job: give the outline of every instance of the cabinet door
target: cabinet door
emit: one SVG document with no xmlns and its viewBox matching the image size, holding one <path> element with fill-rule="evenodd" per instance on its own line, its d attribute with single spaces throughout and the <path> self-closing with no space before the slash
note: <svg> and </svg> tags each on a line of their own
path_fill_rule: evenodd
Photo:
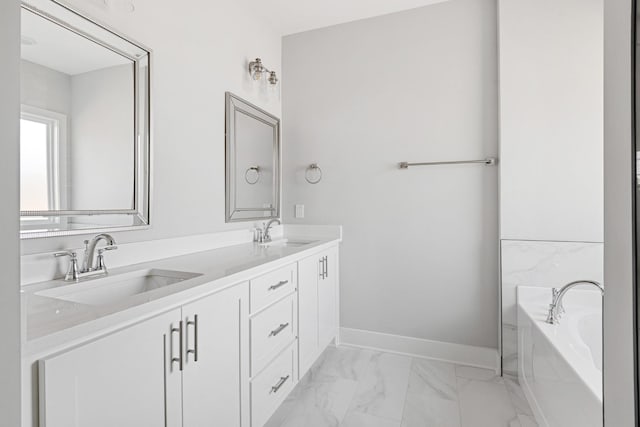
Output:
<svg viewBox="0 0 640 427">
<path fill-rule="evenodd" d="M 183 320 L 186 326 L 185 335 L 185 363 L 183 373 L 183 427 L 221 426 L 228 427 L 249 426 L 249 389 L 248 385 L 249 349 L 248 319 L 249 313 L 248 284 L 243 284 L 183 306 Z"/>
<path fill-rule="evenodd" d="M 39 361 L 40 395 L 40 418 L 42 427 L 129 427 L 174 425 L 166 418 L 169 412 L 178 413 L 180 409 L 170 404 L 179 404 L 179 400 L 172 402 L 165 401 L 165 384 L 168 399 L 180 394 L 180 375 L 178 365 L 171 370 L 171 351 L 178 351 L 178 335 L 170 333 L 172 326 L 176 326 L 180 319 L 180 310 L 177 309 L 94 341 Z"/>
<path fill-rule="evenodd" d="M 321 256 L 313 256 L 302 260 L 298 264 L 298 323 L 299 327 L 298 331 L 299 353 L 299 376 L 303 377 L 314 362 L 319 352 L 318 329 L 318 281 L 321 271 L 320 262 Z"/>
<path fill-rule="evenodd" d="M 337 334 L 337 321 L 338 317 L 337 306 L 337 288 L 339 271 L 338 270 L 338 255 L 337 248 L 333 248 L 322 254 L 325 257 L 324 262 L 324 274 L 319 278 L 318 285 L 318 325 L 319 345 L 321 352 L 326 347 Z"/>
</svg>

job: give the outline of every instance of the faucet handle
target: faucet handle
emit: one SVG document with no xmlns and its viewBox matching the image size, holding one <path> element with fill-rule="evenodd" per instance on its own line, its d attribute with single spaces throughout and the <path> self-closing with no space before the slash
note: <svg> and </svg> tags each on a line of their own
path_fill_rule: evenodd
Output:
<svg viewBox="0 0 640 427">
<path fill-rule="evenodd" d="M 264 234 L 263 229 L 256 227 L 254 230 L 254 241 L 260 243 L 262 243 Z"/>
<path fill-rule="evenodd" d="M 72 251 L 64 251 L 60 252 L 57 252 L 53 254 L 55 258 L 56 257 L 57 258 L 65 256 L 69 256 L 72 260 L 77 259 L 77 253 Z"/>
<path fill-rule="evenodd" d="M 55 258 L 67 256 L 70 257 L 70 261 L 68 269 L 64 279 L 67 281 L 79 281 L 79 270 L 78 266 L 77 253 L 72 251 L 65 251 L 61 252 L 54 253 Z"/>
</svg>

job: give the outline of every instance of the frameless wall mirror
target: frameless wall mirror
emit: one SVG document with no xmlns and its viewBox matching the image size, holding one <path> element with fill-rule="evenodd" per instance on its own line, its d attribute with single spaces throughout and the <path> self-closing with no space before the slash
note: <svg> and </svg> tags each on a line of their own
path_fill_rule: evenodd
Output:
<svg viewBox="0 0 640 427">
<path fill-rule="evenodd" d="M 280 131 L 280 119 L 241 99 L 227 91 L 226 96 L 226 222 L 266 219 L 279 217 L 280 159 L 279 151 Z"/>
<path fill-rule="evenodd" d="M 20 127 L 21 173 L 20 182 L 21 238 L 30 238 L 144 227 L 149 225 L 150 169 L 150 51 L 54 0 L 24 0 L 21 12 L 21 107 Z"/>
</svg>

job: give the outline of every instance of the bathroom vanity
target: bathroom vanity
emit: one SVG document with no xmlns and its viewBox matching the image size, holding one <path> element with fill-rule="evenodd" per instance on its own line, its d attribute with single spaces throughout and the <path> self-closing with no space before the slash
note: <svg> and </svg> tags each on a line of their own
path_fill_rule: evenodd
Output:
<svg viewBox="0 0 640 427">
<path fill-rule="evenodd" d="M 268 245 L 246 243 L 114 269 L 107 277 L 73 283 L 60 280 L 23 286 L 23 302 L 26 324 L 23 358 L 25 426 L 67 427 L 74 426 L 191 426 L 208 425 L 262 427 L 325 348 L 338 336 L 338 245 L 341 239 L 339 235 L 332 237 L 275 240 Z"/>
<path fill-rule="evenodd" d="M 269 227 L 281 221 L 280 119 L 231 93 L 226 92 L 225 169 L 226 222 L 250 222 L 244 230 L 180 238 L 117 245 L 111 232 L 151 229 L 152 189 L 152 50 L 56 0 L 23 0 L 22 4 L 21 123 L 22 171 L 21 238 L 32 239 L 98 234 L 86 244 L 83 262 L 65 240 L 56 241 L 57 252 L 39 253 L 22 257 L 22 339 L 23 427 L 174 427 L 183 426 L 262 427 L 326 347 L 338 336 L 338 245 L 341 240 L 341 227 L 324 227 L 324 232 L 284 233 Z M 261 221 L 269 221 L 253 242 L 250 227 Z"/>
</svg>

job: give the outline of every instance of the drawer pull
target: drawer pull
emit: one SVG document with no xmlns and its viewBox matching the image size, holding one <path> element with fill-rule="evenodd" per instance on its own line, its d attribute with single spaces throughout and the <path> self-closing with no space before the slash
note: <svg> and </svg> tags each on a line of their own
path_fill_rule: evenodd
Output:
<svg viewBox="0 0 640 427">
<path fill-rule="evenodd" d="M 269 337 L 276 336 L 281 332 L 288 326 L 289 326 L 289 324 L 288 322 L 284 324 L 280 324 L 280 326 L 274 330 L 270 332 Z"/>
<path fill-rule="evenodd" d="M 270 291 L 275 290 L 287 284 L 288 282 L 288 280 L 283 280 L 285 281 L 281 281 L 278 283 L 269 287 L 268 290 Z"/>
<path fill-rule="evenodd" d="M 288 374 L 286 377 L 281 377 L 277 384 L 274 386 L 272 386 L 270 394 L 273 393 L 277 393 L 279 390 L 285 383 L 290 377 Z"/>
</svg>

